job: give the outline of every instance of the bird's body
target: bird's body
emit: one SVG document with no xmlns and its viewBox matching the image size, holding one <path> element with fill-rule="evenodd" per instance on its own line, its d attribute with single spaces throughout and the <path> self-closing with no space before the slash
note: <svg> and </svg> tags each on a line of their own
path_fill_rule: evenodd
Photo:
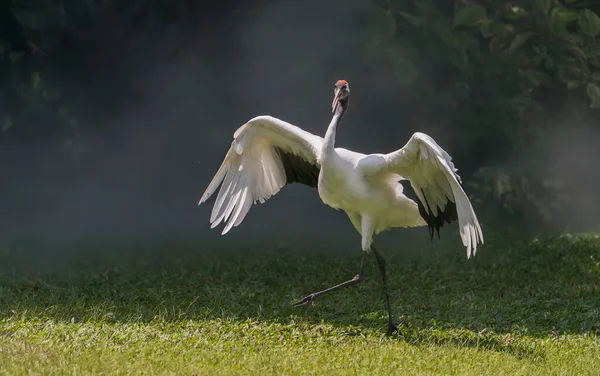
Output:
<svg viewBox="0 0 600 376">
<path fill-rule="evenodd" d="M 368 176 L 365 171 L 369 155 L 350 151 L 346 149 L 336 148 L 334 154 L 321 163 L 321 170 L 319 177 L 318 193 L 322 201 L 332 208 L 344 210 L 348 215 L 357 231 L 361 233 L 360 220 L 362 216 L 370 216 L 374 221 L 374 233 L 376 234 L 388 228 L 423 226 L 427 224 L 420 215 L 416 203 L 403 194 L 403 187 L 400 181 L 401 177 L 394 174 L 382 174 L 378 176 Z"/>
<path fill-rule="evenodd" d="M 217 198 L 211 218 L 212 228 L 227 221 L 223 234 L 227 233 L 232 227 L 240 224 L 249 210 L 252 203 L 265 201 L 290 182 L 299 182 L 316 188 L 321 199 L 327 206 L 345 211 L 358 232 L 368 237 L 390 228 L 424 226 L 428 224 L 421 214 L 417 203 L 404 195 L 401 180 L 407 180 L 397 173 L 388 171 L 376 171 L 390 154 L 365 154 L 335 147 L 331 152 L 323 152 L 324 139 L 272 116 L 259 116 L 250 120 L 235 132 L 235 138 L 222 166 L 202 197 L 201 202 L 206 201 L 223 181 L 223 186 Z M 407 145 L 431 141 L 430 137 L 421 133 L 415 133 Z M 371 222 L 372 234 L 363 234 L 361 221 L 366 216 Z M 477 226 L 475 230 L 477 234 L 481 233 L 470 204 L 465 210 L 470 210 L 473 216 L 471 226 Z M 425 150 L 443 150 L 426 142 Z M 449 200 L 445 197 L 433 197 L 446 205 Z M 420 176 L 427 187 L 429 176 Z M 474 251 L 477 240 L 471 239 Z M 290 139 L 301 142 L 286 142 Z M 371 239 L 365 239 L 368 244 Z"/>
<path fill-rule="evenodd" d="M 385 261 L 373 245 L 373 236 L 387 228 L 429 226 L 431 236 L 445 224 L 458 220 L 463 243 L 467 249 L 467 258 L 476 252 L 478 243 L 483 243 L 481 228 L 471 205 L 460 184 L 460 179 L 448 154 L 428 135 L 416 132 L 403 148 L 388 154 L 364 154 L 335 147 L 335 136 L 338 125 L 347 108 L 349 92 L 347 82 L 340 80 L 336 85 L 336 94 L 332 105 L 334 116 L 323 138 L 272 116 L 257 116 L 241 126 L 234 134 L 234 140 L 221 166 L 199 202 L 205 202 L 222 184 L 210 217 L 211 228 L 226 222 L 223 234 L 241 223 L 254 202 L 264 202 L 289 183 L 297 182 L 317 189 L 321 199 L 327 206 L 345 211 L 356 230 L 361 234 L 363 255 L 374 250 L 381 269 L 387 296 L 387 286 L 385 278 Z M 363 263 L 356 278 L 332 288 L 310 295 L 297 304 L 301 306 L 311 304 L 317 296 L 361 280 Z M 404 195 L 401 180 L 409 180 L 417 196 L 417 203 Z M 390 329 L 393 324 L 388 300 L 388 311 L 390 315 Z"/>
</svg>

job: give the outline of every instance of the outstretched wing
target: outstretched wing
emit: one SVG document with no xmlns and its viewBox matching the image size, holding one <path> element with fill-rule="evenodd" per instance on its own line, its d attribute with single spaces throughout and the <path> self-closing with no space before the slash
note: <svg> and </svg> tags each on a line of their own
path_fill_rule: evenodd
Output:
<svg viewBox="0 0 600 376">
<path fill-rule="evenodd" d="M 416 132 L 404 147 L 392 153 L 367 156 L 360 164 L 367 176 L 385 173 L 391 173 L 399 175 L 409 180 L 418 198 L 419 212 L 428 225 L 432 236 L 434 229 L 438 232 L 445 222 L 450 223 L 458 220 L 462 242 L 467 249 L 467 257 L 471 257 L 471 251 L 475 256 L 478 244 L 483 244 L 483 235 L 477 218 L 470 201 L 462 188 L 460 176 L 456 172 L 450 155 L 437 144 L 434 139 L 424 133 Z"/>
<path fill-rule="evenodd" d="M 262 203 L 274 195 L 285 185 L 296 182 L 316 188 L 320 169 L 318 158 L 323 139 L 286 122 L 271 116 L 257 116 L 241 126 L 234 134 L 234 139 L 220 167 L 204 193 L 199 203 L 205 202 L 217 189 L 222 184 L 216 199 L 210 219 L 212 229 L 222 222 L 226 222 L 222 235 L 241 223 L 255 201 Z"/>
</svg>

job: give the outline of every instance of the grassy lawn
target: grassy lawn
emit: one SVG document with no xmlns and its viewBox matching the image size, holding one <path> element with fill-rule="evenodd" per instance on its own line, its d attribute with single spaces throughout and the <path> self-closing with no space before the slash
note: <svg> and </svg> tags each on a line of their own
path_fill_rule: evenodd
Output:
<svg viewBox="0 0 600 376">
<path fill-rule="evenodd" d="M 369 258 L 364 283 L 322 298 L 306 310 L 291 308 L 291 302 L 317 290 L 344 281 L 355 274 L 360 257 L 359 246 L 351 250 L 305 249 L 299 246 L 282 249 L 258 249 L 248 246 L 235 250 L 205 249 L 202 244 L 166 245 L 154 248 L 115 248 L 85 253 L 85 257 L 44 275 L 29 269 L 27 251 L 4 250 L 0 280 L 0 374 L 187 374 L 216 375 L 259 374 L 398 375 L 402 374 L 545 375 L 588 375 L 600 373 L 600 238 L 586 235 L 519 242 L 490 237 L 474 259 L 467 260 L 455 237 L 436 245 L 417 252 L 396 252 L 392 246 L 380 247 L 388 260 L 393 309 L 402 327 L 397 335 L 386 337 L 386 316 L 381 285 L 374 257 Z"/>
</svg>

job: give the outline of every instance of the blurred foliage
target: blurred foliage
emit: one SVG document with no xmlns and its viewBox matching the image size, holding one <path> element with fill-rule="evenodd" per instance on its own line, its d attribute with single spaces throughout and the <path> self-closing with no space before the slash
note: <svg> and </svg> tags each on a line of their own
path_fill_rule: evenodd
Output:
<svg viewBox="0 0 600 376">
<path fill-rule="evenodd" d="M 69 151 L 78 151 L 82 145 L 77 143 L 77 134 L 81 127 L 93 128 L 99 126 L 92 111 L 103 103 L 99 99 L 103 94 L 106 104 L 97 112 L 107 117 L 128 99 L 130 81 L 118 76 L 117 70 L 125 64 L 119 60 L 121 52 L 128 48 L 137 31 L 147 32 L 164 28 L 176 22 L 181 23 L 190 22 L 187 10 L 188 1 L 151 0 L 138 0 L 125 2 L 106 0 L 9 0 L 1 2 L 0 13 L 0 141 L 9 138 L 28 141 L 54 138 Z M 170 40 L 165 43 L 157 37 L 157 50 L 167 44 L 177 45 Z"/>
<path fill-rule="evenodd" d="M 11 136 L 33 140 L 60 135 L 65 146 L 71 145 L 73 133 L 79 128 L 79 118 L 74 107 L 76 100 L 65 100 L 59 84 L 45 77 L 45 72 L 54 61 L 53 57 L 56 51 L 63 52 L 64 38 L 67 34 L 82 28 L 93 16 L 93 1 L 70 1 L 56 2 L 47 0 L 33 1 L 20 0 L 5 3 L 0 9 L 0 91 L 0 97 L 5 99 L 0 106 L 1 138 Z M 78 17 L 67 17 L 67 13 L 78 14 Z"/>
<path fill-rule="evenodd" d="M 464 161 L 461 176 L 472 176 L 474 198 L 494 202 L 505 212 L 530 212 L 542 219 L 552 218 L 551 213 L 560 209 L 565 197 L 550 170 L 519 167 L 519 158 L 526 156 L 532 143 L 549 128 L 557 125 L 553 117 L 562 112 L 584 109 L 580 119 L 595 125 L 600 98 L 600 0 L 352 0 L 364 10 L 364 23 L 360 33 L 364 59 L 357 69 L 385 96 L 393 98 L 410 108 L 407 120 L 420 124 L 442 124 L 450 130 L 455 158 Z M 113 69 L 113 63 L 128 46 L 128 39 L 138 31 L 166 30 L 173 25 L 180 27 L 202 24 L 190 8 L 200 6 L 188 0 L 138 0 L 125 2 L 106 0 L 8 0 L 0 4 L 0 142 L 10 136 L 30 140 L 54 137 L 72 151 L 80 128 L 99 128 L 93 112 L 102 85 L 112 86 L 104 97 L 115 100 L 97 111 L 104 116 L 134 95 Z M 168 33 L 164 40 L 156 39 L 157 48 L 164 52 L 186 48 Z M 69 85 L 63 74 L 55 81 L 52 72 L 55 67 L 72 67 L 74 85 Z M 93 94 L 88 98 L 81 88 L 87 86 Z M 120 85 L 106 85 L 117 80 Z"/>
<path fill-rule="evenodd" d="M 475 175 L 476 181 L 471 181 L 467 183 L 473 192 L 472 198 L 474 202 L 496 201 L 500 204 L 500 208 L 508 214 L 524 214 L 528 217 L 537 217 L 547 223 L 553 222 L 556 213 L 564 212 L 569 203 L 569 197 L 566 191 L 567 183 L 555 177 L 541 176 L 532 176 L 529 172 L 514 166 L 497 165 L 492 167 L 482 167 Z M 519 212 L 515 213 L 515 208 L 519 208 Z M 504 213 L 496 213 L 501 215 Z"/>
<path fill-rule="evenodd" d="M 579 0 L 482 0 L 478 1 L 410 0 L 389 0 L 369 3 L 368 34 L 365 44 L 366 63 L 388 77 L 392 77 L 399 100 L 408 102 L 420 118 L 435 122 L 442 116 L 450 120 L 448 126 L 454 134 L 456 144 L 470 156 L 476 155 L 479 166 L 484 166 L 473 174 L 474 197 L 480 200 L 494 200 L 504 212 L 532 212 L 537 219 L 549 221 L 553 213 L 560 212 L 565 202 L 564 183 L 542 168 L 523 169 L 519 164 L 519 157 L 527 157 L 532 143 L 550 127 L 561 125 L 552 119 L 561 111 L 571 111 L 586 102 L 584 121 L 595 125 L 600 99 L 600 2 Z"/>
</svg>

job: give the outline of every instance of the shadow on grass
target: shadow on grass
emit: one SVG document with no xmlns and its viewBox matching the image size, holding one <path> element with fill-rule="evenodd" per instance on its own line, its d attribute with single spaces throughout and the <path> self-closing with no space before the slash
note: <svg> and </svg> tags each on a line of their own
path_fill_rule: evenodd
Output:
<svg viewBox="0 0 600 376">
<path fill-rule="evenodd" d="M 292 302 L 312 292 L 348 279 L 355 274 L 360 253 L 294 249 L 279 250 L 201 251 L 200 246 L 160 246 L 155 249 L 118 249 L 86 254 L 86 260 L 50 274 L 27 273 L 27 252 L 12 260 L 6 254 L 0 286 L 0 320 L 50 320 L 68 322 L 104 321 L 119 323 L 224 319 L 241 321 L 251 319 L 280 323 L 305 322 L 311 325 L 330 324 L 352 337 L 364 329 L 385 333 L 386 319 L 379 275 L 373 259 L 368 263 L 365 283 L 322 298 L 306 310 L 293 309 Z M 600 328 L 600 240 L 594 236 L 561 237 L 522 243 L 490 240 L 475 258 L 467 261 L 459 252 L 465 252 L 459 247 L 438 245 L 438 249 L 409 254 L 395 254 L 387 249 L 393 309 L 403 326 L 395 338 L 415 345 L 446 345 L 481 348 L 509 353 L 521 357 L 539 357 L 540 353 L 522 341 L 516 341 L 518 337 L 552 338 L 564 334 L 587 333 L 598 336 Z"/>
<path fill-rule="evenodd" d="M 451 332 L 450 333 L 439 330 L 436 332 L 429 329 L 413 329 L 400 331 L 398 338 L 408 343 L 416 345 L 451 345 L 461 348 L 468 347 L 500 352 L 505 352 L 519 358 L 544 358 L 544 354 L 540 349 L 519 341 L 516 336 L 509 334 L 499 335 L 491 332 L 475 333 L 466 330 Z"/>
</svg>

